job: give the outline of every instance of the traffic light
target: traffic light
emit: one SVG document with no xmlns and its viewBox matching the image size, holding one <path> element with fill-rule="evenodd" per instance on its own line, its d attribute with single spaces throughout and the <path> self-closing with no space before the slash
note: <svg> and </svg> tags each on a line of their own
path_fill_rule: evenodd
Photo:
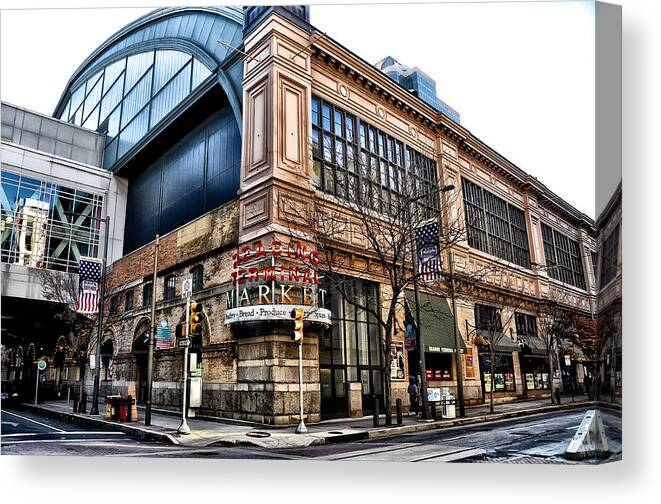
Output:
<svg viewBox="0 0 661 504">
<path fill-rule="evenodd" d="M 180 323 L 178 324 L 177 324 L 175 329 L 175 333 L 177 340 L 186 337 L 185 330 L 185 325 L 184 323 Z"/>
<path fill-rule="evenodd" d="M 196 336 L 201 336 L 203 329 L 202 320 L 203 322 L 203 305 L 199 303 L 192 301 L 190 305 L 189 324 L 189 334 L 191 337 Z"/>
<path fill-rule="evenodd" d="M 292 341 L 298 342 L 302 342 L 303 338 L 303 322 L 304 310 L 301 308 L 296 308 L 291 311 L 291 316 L 294 320 L 294 330 L 291 336 Z"/>
</svg>

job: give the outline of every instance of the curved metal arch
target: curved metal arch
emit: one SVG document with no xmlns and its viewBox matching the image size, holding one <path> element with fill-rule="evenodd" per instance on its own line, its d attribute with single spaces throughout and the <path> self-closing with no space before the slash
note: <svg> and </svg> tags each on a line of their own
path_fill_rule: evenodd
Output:
<svg viewBox="0 0 661 504">
<path fill-rule="evenodd" d="M 138 43 L 119 51 L 106 59 L 97 62 L 82 73 L 71 86 L 69 95 L 73 95 L 88 79 L 103 69 L 124 58 L 135 55 L 156 50 L 176 50 L 188 54 L 192 56 L 204 64 L 211 72 L 215 71 L 218 65 L 215 61 L 204 49 L 189 41 L 175 38 L 163 38 L 165 39 L 154 40 Z"/>
<path fill-rule="evenodd" d="M 114 54 L 104 56 L 104 54 L 115 46 L 127 41 L 145 28 L 147 32 L 151 24 L 154 26 L 165 19 L 188 13 L 210 13 L 224 18 L 231 22 L 236 24 L 239 29 L 234 33 L 242 36 L 243 18 L 243 12 L 241 7 L 179 7 L 158 9 L 139 18 L 118 31 L 101 44 L 78 68 L 72 75 L 59 99 L 52 116 L 58 117 L 71 94 L 71 90 L 81 82 L 84 75 L 92 75 L 88 70 L 95 61 L 98 62 L 94 66 L 97 70 L 106 64 Z M 236 51 L 225 51 L 222 58 L 216 57 L 209 49 L 202 48 L 202 44 L 197 44 L 201 47 L 198 54 L 205 52 L 207 61 L 213 60 L 218 66 Z M 159 41 L 169 37 L 165 37 L 152 33 L 148 33 L 152 38 L 146 41 L 127 42 L 127 49 L 131 47 L 152 42 L 157 45 Z M 236 99 L 236 94 L 232 86 L 223 86 L 223 90 L 232 99 Z M 182 38 L 177 40 L 190 42 L 190 40 Z M 209 42 L 207 37 L 205 44 Z M 143 37 L 147 36 L 146 32 Z"/>
</svg>

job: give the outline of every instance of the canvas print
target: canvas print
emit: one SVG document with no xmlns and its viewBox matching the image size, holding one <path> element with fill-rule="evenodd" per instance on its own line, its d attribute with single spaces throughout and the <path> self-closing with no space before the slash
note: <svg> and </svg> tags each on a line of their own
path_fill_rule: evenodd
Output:
<svg viewBox="0 0 661 504">
<path fill-rule="evenodd" d="M 622 459 L 621 181 L 619 171 L 601 173 L 595 155 L 595 31 L 605 6 L 586 1 L 482 4 L 217 6 L 146 9 L 48 10 L 48 25 L 59 27 L 48 47 L 32 53 L 24 40 L 47 28 L 43 11 L 2 11 L 2 246 L 2 455 L 251 458 L 356 461 L 597 464 Z M 18 71 L 17 61 L 33 60 L 41 74 Z"/>
</svg>

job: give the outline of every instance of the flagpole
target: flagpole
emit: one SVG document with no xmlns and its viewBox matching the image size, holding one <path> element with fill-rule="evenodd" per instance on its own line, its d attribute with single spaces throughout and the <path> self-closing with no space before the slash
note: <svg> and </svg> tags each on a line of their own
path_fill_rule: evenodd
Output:
<svg viewBox="0 0 661 504">
<path fill-rule="evenodd" d="M 103 333 L 103 320 L 105 296 L 106 267 L 109 237 L 109 230 L 110 216 L 106 216 L 105 221 L 105 230 L 104 249 L 102 265 L 100 291 L 98 311 L 98 327 L 95 358 L 95 369 L 92 406 L 90 412 L 91 415 L 98 415 L 99 411 L 98 406 L 99 402 L 100 374 L 101 341 Z"/>
</svg>

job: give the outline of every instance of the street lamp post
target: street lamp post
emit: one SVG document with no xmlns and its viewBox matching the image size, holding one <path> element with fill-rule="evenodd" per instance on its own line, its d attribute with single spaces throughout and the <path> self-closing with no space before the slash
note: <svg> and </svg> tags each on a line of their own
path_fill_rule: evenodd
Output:
<svg viewBox="0 0 661 504">
<path fill-rule="evenodd" d="M 98 415 L 99 411 L 100 373 L 101 343 L 103 332 L 103 321 L 105 296 L 106 267 L 108 250 L 109 232 L 110 216 L 106 216 L 104 220 L 105 224 L 105 237 L 100 290 L 99 309 L 97 331 L 97 338 L 95 356 L 95 367 L 92 406 L 90 412 L 91 415 Z M 102 220 L 96 218 L 92 217 L 93 220 Z"/>
<path fill-rule="evenodd" d="M 421 376 L 421 392 L 423 409 L 422 418 L 427 419 L 429 415 L 429 409 L 427 393 L 426 362 L 422 337 L 418 279 L 418 253 L 414 233 L 414 226 L 411 224 L 411 246 L 413 251 L 412 255 L 413 277 L 416 319 L 417 330 L 416 331 L 416 343 L 419 354 L 419 364 Z M 410 205 L 415 201 L 426 197 L 433 193 L 429 192 L 417 197 L 409 201 L 409 215 L 410 213 Z M 442 187 L 439 191 L 445 193 L 455 189 L 455 186 L 450 184 Z M 463 417 L 463 389 L 458 397 L 460 397 L 460 413 Z M 458 332 L 456 328 L 456 309 L 455 311 L 455 345 L 457 338 Z M 453 278 L 452 289 L 453 307 L 454 309 L 454 276 Z M 442 219 L 439 211 L 439 227 L 442 231 Z M 460 352 L 460 343 L 457 347 L 457 353 Z"/>
<path fill-rule="evenodd" d="M 156 329 L 157 325 L 155 320 L 156 316 L 156 290 L 159 248 L 159 235 L 157 233 L 155 240 L 152 287 L 151 312 L 151 325 L 149 334 L 148 349 L 147 376 L 147 395 L 146 399 L 144 425 L 151 426 L 152 400 L 153 372 L 153 359 Z M 187 371 L 184 368 L 184 373 Z"/>
</svg>

